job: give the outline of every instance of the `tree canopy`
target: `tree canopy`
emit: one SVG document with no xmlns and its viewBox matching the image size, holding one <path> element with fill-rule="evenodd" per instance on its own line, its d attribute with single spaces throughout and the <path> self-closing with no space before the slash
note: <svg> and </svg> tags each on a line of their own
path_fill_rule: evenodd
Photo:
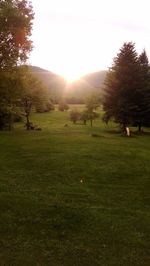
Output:
<svg viewBox="0 0 150 266">
<path fill-rule="evenodd" d="M 33 10 L 31 5 L 29 1 L 25 0 L 1 0 L 0 3 L 0 69 L 17 65 L 18 63 L 25 62 L 28 57 L 28 53 L 32 50 L 32 42 L 30 39 L 32 27 L 32 21 L 34 17 Z"/>
<path fill-rule="evenodd" d="M 31 75 L 28 70 L 28 67 L 20 65 L 24 65 L 32 48 L 32 42 L 30 39 L 32 27 L 32 21 L 34 17 L 33 10 L 31 5 L 29 1 L 25 0 L 1 0 L 0 3 L 0 129 L 12 128 L 14 117 L 17 111 L 23 112 L 27 120 L 27 127 L 29 130 L 29 116 L 32 110 L 33 106 L 39 108 L 46 103 L 46 109 L 50 108 L 48 100 L 49 98 L 48 92 L 39 80 Z"/>
<path fill-rule="evenodd" d="M 132 125 L 136 123 L 140 127 L 144 125 L 144 121 L 149 114 L 150 96 L 149 98 L 150 88 L 150 76 L 148 59 L 145 51 L 139 56 L 135 49 L 135 44 L 131 42 L 125 44 L 121 47 L 120 51 L 114 59 L 114 62 L 107 75 L 105 83 L 105 91 L 104 102 L 103 104 L 105 113 L 104 116 L 106 121 L 112 119 L 116 122 L 122 125 L 124 128 L 128 125 Z"/>
</svg>

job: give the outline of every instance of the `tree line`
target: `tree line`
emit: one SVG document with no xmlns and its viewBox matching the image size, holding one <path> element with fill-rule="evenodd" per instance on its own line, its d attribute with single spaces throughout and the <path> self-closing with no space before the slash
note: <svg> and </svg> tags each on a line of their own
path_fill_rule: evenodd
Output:
<svg viewBox="0 0 150 266">
<path fill-rule="evenodd" d="M 75 125 L 79 120 L 79 122 L 81 121 L 85 126 L 87 123 L 87 121 L 90 121 L 91 128 L 93 125 L 93 121 L 97 118 L 99 117 L 99 113 L 95 110 L 99 107 L 100 103 L 100 97 L 96 94 L 94 94 L 92 95 L 86 99 L 84 111 L 80 111 L 76 108 L 72 109 L 70 113 L 70 119 Z"/>
</svg>

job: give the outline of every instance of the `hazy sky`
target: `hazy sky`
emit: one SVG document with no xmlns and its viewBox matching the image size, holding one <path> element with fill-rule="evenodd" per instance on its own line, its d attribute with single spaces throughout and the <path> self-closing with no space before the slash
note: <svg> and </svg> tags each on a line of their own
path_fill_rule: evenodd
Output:
<svg viewBox="0 0 150 266">
<path fill-rule="evenodd" d="M 39 66 L 71 79 L 78 77 L 84 74 L 98 70 L 107 69 L 107 67 L 111 66 L 113 58 L 116 54 L 124 42 L 131 41 L 135 42 L 138 53 L 140 52 L 145 48 L 149 57 L 150 53 L 150 0 L 32 0 L 35 16 L 32 39 L 34 44 L 34 49 L 30 57 L 30 63 L 34 65 Z"/>
</svg>

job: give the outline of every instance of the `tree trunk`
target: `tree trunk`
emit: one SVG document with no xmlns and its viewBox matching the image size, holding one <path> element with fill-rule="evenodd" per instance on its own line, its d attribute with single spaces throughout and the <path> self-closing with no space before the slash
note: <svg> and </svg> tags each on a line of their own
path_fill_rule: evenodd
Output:
<svg viewBox="0 0 150 266">
<path fill-rule="evenodd" d="M 91 121 L 91 128 L 93 125 L 93 120 L 91 118 L 90 123 Z"/>
<path fill-rule="evenodd" d="M 122 125 L 122 128 L 123 132 L 127 133 L 126 132 L 126 124 L 125 121 Z"/>
<path fill-rule="evenodd" d="M 29 116 L 30 115 L 26 114 L 26 129 L 29 130 L 30 130 L 30 125 Z"/>
<path fill-rule="evenodd" d="M 138 128 L 138 132 L 141 132 L 142 127 L 141 124 L 142 123 L 139 123 Z"/>
<path fill-rule="evenodd" d="M 11 131 L 13 127 L 13 115 L 11 111 L 10 110 L 8 117 L 8 130 Z"/>
</svg>

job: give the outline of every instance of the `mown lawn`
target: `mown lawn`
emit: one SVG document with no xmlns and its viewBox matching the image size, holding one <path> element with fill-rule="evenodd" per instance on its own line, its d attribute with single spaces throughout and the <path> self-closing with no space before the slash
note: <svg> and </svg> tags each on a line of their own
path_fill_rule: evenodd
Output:
<svg viewBox="0 0 150 266">
<path fill-rule="evenodd" d="M 107 126 L 98 120 L 94 123 L 94 127 L 79 125 L 73 125 L 69 120 L 69 112 L 61 112 L 55 111 L 49 114 L 33 115 L 33 121 L 42 127 L 42 131 L 36 131 L 26 132 L 20 123 L 13 132 L 0 132 L 0 262 L 0 266 L 17 265 L 22 266 L 26 265 L 73 266 L 94 266 L 98 265 L 105 266 L 146 266 L 150 266 L 150 134 L 140 136 L 134 135 L 130 138 L 121 135 L 117 130 L 116 126 L 111 124 Z M 92 137 L 91 133 L 96 133 L 100 137 Z M 69 127 L 63 127 L 67 123 Z"/>
</svg>

